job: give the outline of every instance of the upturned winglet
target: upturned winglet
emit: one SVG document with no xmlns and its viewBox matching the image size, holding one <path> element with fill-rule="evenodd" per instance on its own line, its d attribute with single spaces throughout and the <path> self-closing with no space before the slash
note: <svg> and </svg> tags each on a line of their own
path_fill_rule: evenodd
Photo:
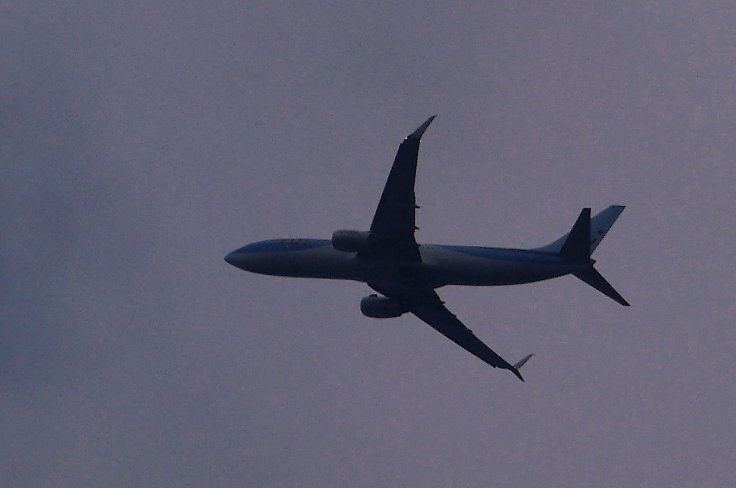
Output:
<svg viewBox="0 0 736 488">
<path fill-rule="evenodd" d="M 520 373 L 520 368 L 534 355 L 533 353 L 526 356 L 514 364 L 513 365 L 513 369 L 511 369 L 512 372 L 523 382 L 525 381 L 524 380 Z"/>
<path fill-rule="evenodd" d="M 436 115 L 433 115 L 426 120 L 423 124 L 407 137 L 407 139 L 420 139 L 426 130 L 432 122 Z"/>
</svg>

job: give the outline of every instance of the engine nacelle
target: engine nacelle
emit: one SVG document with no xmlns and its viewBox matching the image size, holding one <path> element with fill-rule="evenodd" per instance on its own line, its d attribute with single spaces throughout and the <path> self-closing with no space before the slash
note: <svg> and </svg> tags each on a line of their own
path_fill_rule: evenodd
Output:
<svg viewBox="0 0 736 488">
<path fill-rule="evenodd" d="M 371 237 L 371 233 L 366 231 L 346 230 L 338 230 L 332 233 L 332 245 L 337 250 L 345 252 L 358 252 L 367 248 Z"/>
<path fill-rule="evenodd" d="M 363 315 L 373 318 L 394 318 L 408 312 L 408 308 L 404 307 L 400 302 L 392 298 L 380 296 L 373 294 L 362 299 L 360 303 L 360 308 Z"/>
</svg>

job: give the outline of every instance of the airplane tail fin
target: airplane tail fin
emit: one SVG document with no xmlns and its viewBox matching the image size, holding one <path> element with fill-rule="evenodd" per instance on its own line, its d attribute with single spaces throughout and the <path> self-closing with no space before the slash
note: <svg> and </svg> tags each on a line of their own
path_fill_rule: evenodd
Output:
<svg viewBox="0 0 736 488">
<path fill-rule="evenodd" d="M 624 209 L 626 207 L 619 205 L 612 205 L 607 208 L 590 219 L 589 241 L 590 251 L 591 255 L 598 246 Z M 572 230 L 571 232 L 563 236 L 552 243 L 536 249 L 540 251 L 549 252 L 560 253 L 565 243 L 572 234 Z"/>
<path fill-rule="evenodd" d="M 550 245 L 537 249 L 548 252 L 555 252 L 567 259 L 580 263 L 590 262 L 589 266 L 573 273 L 573 275 L 623 306 L 629 306 L 629 304 L 592 265 L 596 262 L 590 259 L 590 255 L 600 242 L 623 210 L 624 206 L 611 206 L 591 219 L 589 208 L 583 208 L 570 232 Z"/>
</svg>

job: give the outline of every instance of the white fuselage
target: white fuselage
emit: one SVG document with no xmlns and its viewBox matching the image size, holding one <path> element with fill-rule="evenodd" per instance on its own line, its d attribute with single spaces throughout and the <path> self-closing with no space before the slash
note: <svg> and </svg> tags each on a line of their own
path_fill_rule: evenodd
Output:
<svg viewBox="0 0 736 488">
<path fill-rule="evenodd" d="M 424 245 L 419 246 L 422 263 L 414 264 L 358 258 L 356 253 L 345 252 L 334 249 L 329 240 L 303 239 L 277 239 L 249 244 L 229 254 L 226 259 L 230 264 L 251 272 L 280 276 L 352 280 L 375 284 L 399 284 L 435 288 L 446 285 L 495 286 L 535 282 L 565 275 L 591 265 L 587 262 L 583 263 L 571 262 L 562 258 L 556 253 L 542 251 L 468 246 Z"/>
</svg>

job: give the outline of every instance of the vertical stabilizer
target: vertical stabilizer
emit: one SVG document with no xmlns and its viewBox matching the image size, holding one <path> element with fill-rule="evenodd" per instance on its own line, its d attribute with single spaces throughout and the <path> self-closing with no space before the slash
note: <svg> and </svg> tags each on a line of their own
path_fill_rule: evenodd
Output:
<svg viewBox="0 0 736 488">
<path fill-rule="evenodd" d="M 556 252 L 565 259 L 578 263 L 589 262 L 589 267 L 571 273 L 577 278 L 624 306 L 630 305 L 593 266 L 594 261 L 590 259 L 590 255 L 623 210 L 624 206 L 612 206 L 591 219 L 589 207 L 583 209 L 570 232 L 550 245 L 543 247 L 538 250 L 549 252 Z"/>
<path fill-rule="evenodd" d="M 607 208 L 590 219 L 590 252 L 593 253 L 624 209 L 626 207 L 619 205 L 612 205 Z M 536 249 L 540 251 L 559 253 L 570 235 L 568 233 L 549 245 Z"/>
<path fill-rule="evenodd" d="M 590 245 L 591 249 L 591 253 L 595 250 L 619 216 L 623 211 L 625 207 L 618 205 L 613 205 L 601 212 L 591 219 L 591 241 Z"/>
</svg>

